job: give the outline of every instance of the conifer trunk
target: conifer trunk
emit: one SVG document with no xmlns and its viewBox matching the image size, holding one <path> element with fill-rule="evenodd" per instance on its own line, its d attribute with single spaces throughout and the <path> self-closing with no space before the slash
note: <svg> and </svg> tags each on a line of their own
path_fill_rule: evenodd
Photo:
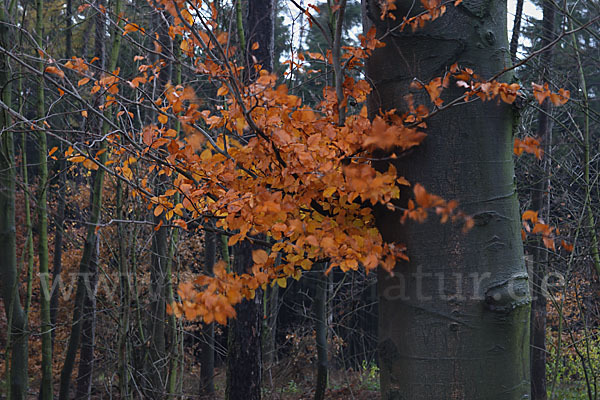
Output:
<svg viewBox="0 0 600 400">
<path fill-rule="evenodd" d="M 520 234 L 520 218 L 514 178 L 511 106 L 494 101 L 483 103 L 477 101 L 449 109 L 428 120 L 427 137 L 422 145 L 394 161 L 400 175 L 449 200 L 458 199 L 462 210 L 474 217 L 475 225 L 468 233 L 462 233 L 462 224 L 441 224 L 434 214 L 426 222 L 399 224 L 401 214 L 378 209 L 376 213 L 378 226 L 385 240 L 406 244 L 411 262 L 399 262 L 393 276 L 382 271 L 379 275 L 379 350 L 382 398 L 386 400 L 399 399 L 422 400 L 436 399 L 495 400 L 525 399 L 529 394 L 529 321 L 530 299 Z M 506 1 L 465 0 L 457 7 L 448 4 L 446 15 L 414 32 L 409 28 L 387 34 L 385 47 L 377 49 L 367 63 L 367 74 L 376 86 L 368 102 L 371 116 L 378 110 L 405 109 L 404 96 L 410 92 L 409 86 L 414 77 L 426 82 L 445 73 L 453 63 L 470 68 L 485 79 L 504 69 L 510 63 L 506 30 Z M 375 1 L 368 1 L 364 6 L 370 22 L 376 25 L 378 38 L 404 18 L 414 2 L 408 1 L 397 2 L 396 21 L 382 20 Z M 441 96 L 446 100 L 457 97 L 462 91 L 453 84 Z M 431 106 L 426 92 L 413 90 L 416 102 Z M 400 206 L 405 206 L 411 193 L 407 189 L 401 196 Z M 416 6 L 411 12 L 415 15 L 424 10 Z M 386 162 L 381 161 L 377 167 L 387 169 Z"/>
</svg>

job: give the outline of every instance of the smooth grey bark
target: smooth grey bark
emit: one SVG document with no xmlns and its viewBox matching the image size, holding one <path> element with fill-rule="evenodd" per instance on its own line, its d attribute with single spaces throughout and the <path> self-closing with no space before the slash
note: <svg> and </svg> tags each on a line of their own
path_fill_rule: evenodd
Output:
<svg viewBox="0 0 600 400">
<path fill-rule="evenodd" d="M 533 257 L 533 267 L 531 272 L 532 288 L 531 333 L 530 343 L 531 359 L 531 394 L 533 400 L 543 400 L 547 399 L 546 382 L 546 309 L 547 301 L 542 289 L 542 281 L 547 269 L 548 260 L 548 251 L 538 237 L 530 246 L 530 251 Z M 546 193 L 549 189 L 550 183 L 549 173 L 550 169 L 550 160 L 548 156 L 552 134 L 551 105 L 548 99 L 540 107 L 538 115 L 537 137 L 541 139 L 541 145 L 544 149 L 546 154 L 542 163 L 533 174 L 537 183 L 532 192 L 532 209 L 539 212 L 539 216 L 549 214 Z M 544 47 L 549 45 L 555 38 L 555 26 L 556 10 L 552 0 L 544 0 L 543 5 L 543 19 L 540 45 Z M 540 65 L 542 69 L 540 76 L 540 82 L 548 81 L 550 75 L 550 71 L 553 61 L 553 50 L 551 48 L 540 55 Z"/>
<path fill-rule="evenodd" d="M 406 243 L 411 261 L 398 263 L 393 276 L 379 272 L 379 351 L 382 399 L 438 400 L 455 399 L 520 400 L 529 397 L 529 290 L 520 235 L 520 217 L 514 178 L 512 147 L 511 106 L 493 101 L 485 103 L 477 101 L 449 109 L 428 120 L 427 137 L 421 146 L 393 161 L 401 175 L 443 198 L 459 200 L 462 210 L 474 217 L 475 225 L 467 234 L 462 233 L 462 224 L 441 224 L 433 214 L 426 222 L 399 224 L 401 213 L 376 209 L 377 224 L 386 242 Z M 409 30 L 391 32 L 385 40 L 386 46 L 375 51 L 367 63 L 367 74 L 375 86 L 369 100 L 369 111 L 372 116 L 379 110 L 402 109 L 411 82 L 415 77 L 425 82 L 444 73 L 453 63 L 472 68 L 485 79 L 502 70 L 510 64 L 506 30 L 506 1 L 469 1 L 455 7 L 449 5 L 446 15 L 415 32 Z M 376 2 L 370 1 L 364 7 L 370 22 L 376 24 L 378 38 L 400 21 L 414 2 L 408 1 L 397 2 L 396 22 L 390 20 L 380 21 Z M 463 92 L 453 84 L 442 95 L 447 101 Z M 430 105 L 427 94 L 413 90 L 417 101 Z M 399 206 L 405 206 L 411 191 L 404 190 Z M 387 169 L 386 162 L 380 161 L 378 167 Z M 417 13 L 423 10 L 417 7 L 411 11 Z"/>
</svg>

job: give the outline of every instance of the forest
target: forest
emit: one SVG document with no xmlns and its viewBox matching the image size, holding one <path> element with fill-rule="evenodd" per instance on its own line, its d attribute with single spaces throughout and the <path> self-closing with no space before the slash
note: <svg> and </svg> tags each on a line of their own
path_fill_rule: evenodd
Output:
<svg viewBox="0 0 600 400">
<path fill-rule="evenodd" d="M 0 399 L 185 399 L 580 400 L 600 399 L 600 51 L 600 2 L 590 0 L 2 0 L 0 14 Z"/>
</svg>

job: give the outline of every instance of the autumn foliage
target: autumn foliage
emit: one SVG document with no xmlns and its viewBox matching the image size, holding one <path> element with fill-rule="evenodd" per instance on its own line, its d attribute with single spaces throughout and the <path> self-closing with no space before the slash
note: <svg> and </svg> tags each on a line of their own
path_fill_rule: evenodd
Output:
<svg viewBox="0 0 600 400">
<path fill-rule="evenodd" d="M 354 270 L 362 267 L 371 272 L 379 266 L 391 272 L 399 260 L 408 260 L 407 248 L 401 243 L 385 243 L 374 224 L 373 205 L 401 211 L 401 222 L 426 220 L 431 213 L 438 215 L 440 222 L 463 223 L 467 231 L 474 221 L 459 210 L 459 203 L 430 194 L 423 186 L 406 180 L 393 166 L 380 171 L 373 163 L 382 153 L 393 159 L 426 140 L 427 117 L 448 107 L 472 100 L 514 102 L 521 93 L 519 84 L 482 79 L 473 70 L 454 64 L 443 75 L 428 82 L 414 81 L 414 87 L 427 91 L 431 105 L 417 104 L 407 95 L 405 111 L 380 112 L 370 119 L 364 103 L 372 88 L 359 74 L 365 60 L 382 42 L 376 38 L 374 29 L 360 36 L 361 46 L 344 46 L 341 57 L 345 75 L 342 80 L 342 99 L 338 98 L 335 87 L 325 87 L 317 106 L 308 106 L 274 75 L 258 65 L 247 67 L 233 39 L 216 25 L 218 11 L 212 2 L 162 0 L 159 5 L 172 17 L 169 34 L 197 75 L 213 83 L 216 108 L 205 106 L 191 85 L 167 85 L 163 93 L 154 98 L 148 89 L 165 65 L 164 60 L 153 62 L 136 55 L 138 76 L 120 77 L 120 69 L 97 76 L 90 71 L 91 62 L 76 57 L 62 65 L 47 66 L 45 72 L 64 79 L 64 68 L 79 74 L 78 86 L 90 85 L 90 93 L 102 95 L 101 111 L 113 109 L 118 119 L 135 119 L 134 114 L 118 104 L 124 89 L 133 90 L 140 101 L 149 103 L 156 113 L 156 121 L 139 132 L 116 132 L 108 136 L 110 155 L 105 165 L 100 164 L 100 153 L 90 154 L 71 148 L 66 152 L 72 162 L 82 162 L 88 169 L 111 168 L 134 188 L 133 194 L 143 196 L 162 223 L 186 229 L 193 222 L 194 229 L 201 229 L 208 220 L 214 220 L 217 231 L 227 236 L 230 247 L 243 240 L 259 241 L 265 248 L 253 251 L 253 268 L 244 275 L 232 274 L 223 261 L 215 267 L 213 276 L 203 275 L 178 287 L 180 302 L 169 305 L 169 311 L 189 318 L 225 324 L 235 313 L 234 306 L 244 298 L 254 298 L 257 289 L 269 285 L 285 286 L 287 278 L 299 279 L 315 262 L 328 261 L 329 269 Z M 426 11 L 401 23 L 415 29 L 445 13 L 446 1 L 421 0 Z M 333 65 L 331 51 L 321 54 L 299 54 L 288 66 L 309 71 L 309 58 Z M 540 102 L 548 98 L 556 105 L 568 100 L 568 91 L 551 92 L 544 86 L 533 85 L 534 95 Z M 149 173 L 168 176 L 172 186 L 162 194 L 154 194 L 148 183 Z M 531 231 L 542 235 L 549 244 L 553 231 L 528 213 L 523 219 L 533 224 Z M 528 152 L 543 156 L 534 138 L 515 142 L 515 153 Z M 394 18 L 395 1 L 381 1 L 381 19 Z M 442 99 L 443 91 L 452 84 L 465 89 L 458 99 Z M 144 28 L 127 21 L 122 35 L 146 35 Z M 415 197 L 402 207 L 399 202 L 401 188 L 412 189 Z M 154 161 L 149 170 L 136 172 L 135 164 L 143 157 Z M 58 82 L 57 87 L 61 95 L 68 89 Z M 340 125 L 340 109 L 348 115 Z M 82 110 L 83 117 L 98 110 Z M 155 51 L 161 54 L 161 46 L 155 41 Z M 257 77 L 248 85 L 248 76 Z"/>
</svg>

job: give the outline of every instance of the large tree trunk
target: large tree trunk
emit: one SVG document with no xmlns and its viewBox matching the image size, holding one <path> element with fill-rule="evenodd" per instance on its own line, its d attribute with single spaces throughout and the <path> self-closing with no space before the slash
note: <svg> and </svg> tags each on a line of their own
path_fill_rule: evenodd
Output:
<svg viewBox="0 0 600 400">
<path fill-rule="evenodd" d="M 493 102 L 464 104 L 440 113 L 428 121 L 428 136 L 422 145 L 395 161 L 399 174 L 448 200 L 458 199 L 461 209 L 474 217 L 475 225 L 467 234 L 462 233 L 462 224 L 442 224 L 433 215 L 424 223 L 399 224 L 400 215 L 377 210 L 378 225 L 385 240 L 407 244 L 411 262 L 398 264 L 393 277 L 383 271 L 379 277 L 380 312 L 379 327 L 382 399 L 489 399 L 522 399 L 529 395 L 529 295 L 520 234 L 520 219 L 514 179 L 512 152 L 511 106 Z M 375 87 L 369 106 L 372 116 L 378 110 L 402 109 L 411 81 L 416 77 L 425 82 L 444 73 L 453 63 L 472 68 L 485 79 L 509 65 L 506 25 L 506 1 L 463 1 L 459 7 L 448 6 L 447 14 L 414 33 L 408 29 L 391 33 L 385 38 L 386 46 L 376 50 L 368 62 L 368 74 Z M 380 37 L 395 22 L 388 20 L 381 22 L 373 1 L 365 8 Z M 413 2 L 397 2 L 396 21 L 401 21 Z M 462 91 L 454 85 L 443 93 L 445 99 L 459 95 Z M 402 200 L 405 207 L 409 194 L 407 190 Z M 417 100 L 428 102 L 419 92 Z"/>
</svg>

